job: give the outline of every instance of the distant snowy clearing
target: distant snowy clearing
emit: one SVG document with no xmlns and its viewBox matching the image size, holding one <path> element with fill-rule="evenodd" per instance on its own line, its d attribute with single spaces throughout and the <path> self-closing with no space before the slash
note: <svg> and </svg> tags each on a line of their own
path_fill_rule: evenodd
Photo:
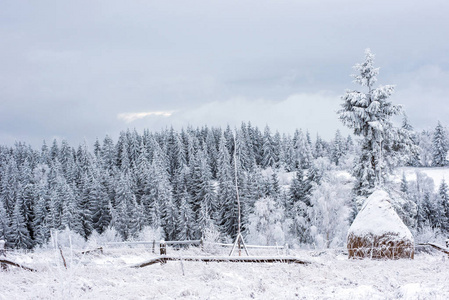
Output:
<svg viewBox="0 0 449 300">
<path fill-rule="evenodd" d="M 413 260 L 348 260 L 346 255 L 332 251 L 297 251 L 290 254 L 312 262 L 308 265 L 273 263 L 226 263 L 170 262 L 137 269 L 129 267 L 156 256 L 146 249 L 129 249 L 125 250 L 109 249 L 102 254 L 72 255 L 66 250 L 65 255 L 69 268 L 65 269 L 58 251 L 50 250 L 26 254 L 9 253 L 7 258 L 39 270 L 34 273 L 15 268 L 7 272 L 0 272 L 0 299 L 237 299 L 372 299 L 400 298 L 407 299 L 449 299 L 449 260 L 442 254 L 434 252 L 434 255 L 419 252 Z M 193 250 L 173 252 L 173 255 L 200 255 L 198 248 Z"/>
<path fill-rule="evenodd" d="M 416 172 L 421 172 L 425 174 L 429 177 L 433 179 L 435 191 L 437 191 L 440 184 L 443 179 L 445 179 L 447 183 L 449 180 L 449 168 L 447 167 L 424 168 L 410 167 L 403 167 L 398 169 L 395 173 L 395 181 L 399 182 L 401 180 L 403 171 L 405 175 L 408 182 L 409 181 L 416 181 Z"/>
</svg>

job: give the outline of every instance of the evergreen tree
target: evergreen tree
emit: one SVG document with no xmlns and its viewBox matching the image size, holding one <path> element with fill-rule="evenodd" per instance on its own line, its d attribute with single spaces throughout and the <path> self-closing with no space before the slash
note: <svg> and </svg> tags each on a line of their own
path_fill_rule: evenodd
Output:
<svg viewBox="0 0 449 300">
<path fill-rule="evenodd" d="M 339 130 L 337 130 L 333 141 L 332 143 L 331 154 L 331 161 L 333 162 L 338 166 L 341 159 L 345 154 L 345 142 L 343 139 Z"/>
<path fill-rule="evenodd" d="M 311 147 L 310 143 L 308 142 L 307 137 L 303 134 L 302 130 L 296 130 L 293 138 L 293 142 L 295 151 L 296 168 L 300 168 L 305 169 L 309 168 L 313 158 Z"/>
<path fill-rule="evenodd" d="M 439 187 L 438 194 L 442 209 L 441 214 L 441 218 L 440 223 L 441 221 L 441 228 L 447 231 L 449 231 L 449 189 L 448 185 L 444 179 L 444 177 Z"/>
<path fill-rule="evenodd" d="M 11 219 L 10 236 L 9 241 L 11 245 L 15 248 L 20 249 L 31 249 L 33 246 L 33 241 L 32 241 L 28 230 L 26 226 L 23 209 L 24 208 L 23 201 L 19 198 L 18 198 L 15 205 Z"/>
<path fill-rule="evenodd" d="M 137 217 L 137 209 L 138 211 L 137 203 L 135 199 L 135 196 L 132 192 L 129 176 L 130 175 L 122 174 L 121 175 L 116 185 L 116 201 L 116 207 L 113 213 L 113 225 L 120 234 L 124 240 L 127 240 L 137 233 L 135 221 Z"/>
<path fill-rule="evenodd" d="M 408 183 L 404 172 L 403 171 L 400 185 L 400 191 L 405 195 L 407 195 L 409 192 Z"/>
<path fill-rule="evenodd" d="M 195 235 L 195 230 L 194 217 L 193 212 L 190 205 L 191 201 L 190 196 L 185 188 L 182 194 L 180 201 L 179 212 L 177 220 L 177 225 L 178 229 L 176 237 L 177 240 L 190 240 L 194 239 Z"/>
<path fill-rule="evenodd" d="M 308 216 L 308 211 L 312 205 L 310 201 L 310 194 L 311 188 L 310 184 L 306 179 L 302 170 L 298 169 L 295 177 L 292 181 L 290 188 L 289 195 L 289 200 L 286 207 L 287 217 L 292 220 L 290 227 L 290 234 L 296 239 L 300 242 L 305 243 L 310 241 L 310 237 L 308 231 L 310 218 Z"/>
<path fill-rule="evenodd" d="M 198 228 L 197 227 L 196 237 L 200 238 L 203 231 L 207 228 L 203 226 L 208 222 L 206 221 L 210 219 L 214 216 L 217 210 L 217 204 L 216 195 L 211 176 L 210 166 L 207 160 L 207 152 L 203 149 L 197 153 L 191 172 L 191 181 L 190 185 L 191 193 L 192 205 L 191 205 Z"/>
<path fill-rule="evenodd" d="M 8 214 L 7 214 L 3 204 L 1 200 L 0 201 L 0 240 L 4 240 L 8 242 L 8 241 L 10 237 L 10 223 L 11 221 Z"/>
<path fill-rule="evenodd" d="M 271 135 L 270 128 L 266 125 L 264 132 L 263 138 L 262 153 L 262 166 L 263 168 L 272 167 L 274 166 L 276 162 L 276 158 L 273 139 Z"/>
<path fill-rule="evenodd" d="M 338 113 L 341 121 L 347 126 L 353 130 L 354 134 L 363 138 L 361 145 L 361 153 L 356 163 L 353 173 L 356 179 L 354 190 L 356 198 L 357 207 L 360 207 L 366 197 L 372 193 L 374 186 L 382 184 L 382 179 L 387 172 L 385 162 L 392 151 L 390 147 L 397 131 L 393 126 L 390 120 L 391 116 L 399 114 L 400 110 L 400 106 L 393 105 L 389 99 L 394 90 L 394 86 L 388 85 L 374 88 L 379 70 L 373 66 L 374 56 L 368 48 L 365 52 L 365 61 L 361 64 L 357 64 L 353 67 L 359 72 L 354 77 L 357 83 L 368 88 L 367 93 L 356 91 L 347 91 L 342 98 L 343 101 L 342 108 Z"/>
<path fill-rule="evenodd" d="M 447 160 L 447 156 L 449 148 L 449 143 L 444 129 L 440 122 L 438 122 L 438 124 L 436 128 L 435 129 L 433 137 L 433 149 L 432 154 L 433 152 L 432 166 L 438 166 L 436 167 L 446 166 L 448 161 Z"/>
</svg>

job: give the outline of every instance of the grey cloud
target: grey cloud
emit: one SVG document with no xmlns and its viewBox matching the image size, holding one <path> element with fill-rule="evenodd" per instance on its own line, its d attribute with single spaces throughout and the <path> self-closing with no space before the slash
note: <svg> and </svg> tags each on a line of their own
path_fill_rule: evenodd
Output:
<svg viewBox="0 0 449 300">
<path fill-rule="evenodd" d="M 432 66 L 441 70 L 441 77 L 446 79 L 449 28 L 447 19 L 449 1 L 416 2 L 404 1 L 381 1 L 361 3 L 355 0 L 335 1 L 182 1 L 50 1 L 28 2 L 18 0 L 4 3 L 0 12 L 0 38 L 5 46 L 0 48 L 0 142 L 10 144 L 12 139 L 41 140 L 55 135 L 69 138 L 76 142 L 86 138 L 90 141 L 106 132 L 115 134 L 126 125 L 116 118 L 119 113 L 174 110 L 192 113 L 174 114 L 169 120 L 174 123 L 197 122 L 202 123 L 209 120 L 193 113 L 202 108 L 228 102 L 238 96 L 257 106 L 256 98 L 282 103 L 291 95 L 302 93 L 315 94 L 325 91 L 338 96 L 348 88 L 359 88 L 351 84 L 351 66 L 363 59 L 363 50 L 369 46 L 376 55 L 376 64 L 382 68 L 378 83 L 398 85 L 394 101 L 405 105 L 411 121 L 418 127 L 428 126 L 434 121 L 422 116 L 422 98 L 433 102 L 435 107 L 444 106 L 444 95 L 449 93 L 445 79 L 424 69 Z M 168 119 L 137 120 L 152 130 L 167 124 Z M 319 120 L 323 106 L 306 106 L 310 114 Z M 319 126 L 311 122 L 309 130 L 334 131 L 333 125 Z M 434 109 L 431 118 L 440 118 L 443 110 Z M 277 121 L 266 115 L 260 123 Z M 248 105 L 246 120 L 254 118 Z"/>
</svg>

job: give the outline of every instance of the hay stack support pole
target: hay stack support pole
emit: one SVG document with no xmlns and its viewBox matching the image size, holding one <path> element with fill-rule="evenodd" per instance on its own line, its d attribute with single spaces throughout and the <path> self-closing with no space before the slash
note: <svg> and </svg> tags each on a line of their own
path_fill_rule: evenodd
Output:
<svg viewBox="0 0 449 300">
<path fill-rule="evenodd" d="M 238 248 L 238 255 L 241 256 L 241 247 L 243 244 L 243 247 L 247 255 L 249 256 L 249 253 L 244 242 L 243 237 L 241 233 L 241 206 L 239 196 L 238 184 L 237 171 L 237 157 L 236 150 L 237 152 L 236 133 L 237 135 L 236 131 L 233 137 L 234 139 L 234 167 L 235 183 L 236 195 L 238 207 L 238 229 L 236 239 L 229 255 L 231 257 L 236 247 Z"/>
</svg>

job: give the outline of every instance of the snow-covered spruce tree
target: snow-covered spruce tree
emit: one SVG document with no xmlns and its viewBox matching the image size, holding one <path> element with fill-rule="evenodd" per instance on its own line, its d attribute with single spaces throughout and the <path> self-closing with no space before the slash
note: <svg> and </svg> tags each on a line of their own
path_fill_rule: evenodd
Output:
<svg viewBox="0 0 449 300">
<path fill-rule="evenodd" d="M 262 166 L 263 168 L 272 167 L 275 165 L 276 161 L 275 149 L 274 144 L 273 138 L 271 134 L 268 124 L 265 128 L 263 138 L 262 153 Z"/>
<path fill-rule="evenodd" d="M 449 149 L 449 143 L 447 139 L 445 131 L 443 127 L 439 121 L 438 124 L 434 132 L 433 140 L 432 155 L 433 153 L 432 165 L 437 167 L 446 166 L 448 162 L 447 160 L 447 156 Z"/>
<path fill-rule="evenodd" d="M 425 130 L 424 130 L 417 135 L 417 142 L 419 149 L 419 166 L 425 167 L 429 167 L 432 165 L 433 155 L 432 151 L 433 151 L 432 139 L 431 135 L 432 135 L 429 131 Z"/>
<path fill-rule="evenodd" d="M 1 199 L 0 200 L 0 240 L 4 240 L 7 241 L 9 237 L 10 229 L 10 221 L 11 221 L 8 214 L 7 214 Z"/>
<path fill-rule="evenodd" d="M 286 215 L 291 221 L 289 231 L 292 237 L 296 240 L 295 242 L 306 243 L 310 242 L 309 227 L 309 223 L 310 221 L 308 213 L 312 205 L 310 201 L 311 184 L 304 175 L 302 169 L 298 169 L 295 177 L 292 181 L 289 192 L 289 198 L 286 204 Z"/>
<path fill-rule="evenodd" d="M 337 130 L 335 134 L 335 138 L 332 142 L 330 157 L 331 155 L 331 161 L 334 162 L 338 167 L 341 158 L 345 155 L 345 142 L 339 130 Z"/>
<path fill-rule="evenodd" d="M 397 141 L 398 135 L 397 130 L 390 121 L 391 117 L 400 113 L 401 107 L 393 104 L 389 99 L 394 90 L 394 86 L 390 85 L 374 87 L 379 72 L 379 68 L 373 68 L 374 56 L 368 48 L 365 52 L 365 61 L 360 64 L 355 64 L 354 69 L 359 73 L 354 75 L 355 82 L 367 88 L 367 92 L 353 91 L 348 90 L 342 98 L 343 102 L 342 107 L 338 112 L 341 121 L 348 127 L 352 129 L 355 135 L 362 137 L 361 146 L 361 153 L 354 166 L 353 174 L 356 179 L 354 190 L 357 210 L 358 210 L 367 196 L 371 194 L 376 185 L 381 185 L 383 179 L 388 172 L 387 165 L 389 159 L 392 155 L 392 144 Z"/>
<path fill-rule="evenodd" d="M 419 162 L 420 160 L 419 156 L 420 152 L 420 148 L 418 145 L 418 141 L 416 132 L 414 132 L 414 128 L 413 127 L 409 122 L 407 115 L 404 113 L 402 121 L 402 124 L 401 128 L 404 132 L 410 134 L 409 139 L 411 142 L 413 146 L 411 149 L 412 150 L 407 159 L 406 164 L 408 166 L 415 166 L 415 167 L 419 166 Z"/>
<path fill-rule="evenodd" d="M 18 198 L 15 205 L 12 216 L 11 221 L 11 229 L 10 227 L 11 240 L 10 241 L 13 247 L 18 249 L 22 248 L 29 249 L 33 247 L 33 241 L 32 241 L 28 230 L 26 226 L 25 219 L 23 215 L 23 199 Z"/>
<path fill-rule="evenodd" d="M 442 209 L 440 223 L 441 221 L 441 229 L 443 229 L 447 231 L 449 231 L 449 188 L 444 178 L 443 179 L 439 187 L 438 193 L 440 204 Z"/>
</svg>

